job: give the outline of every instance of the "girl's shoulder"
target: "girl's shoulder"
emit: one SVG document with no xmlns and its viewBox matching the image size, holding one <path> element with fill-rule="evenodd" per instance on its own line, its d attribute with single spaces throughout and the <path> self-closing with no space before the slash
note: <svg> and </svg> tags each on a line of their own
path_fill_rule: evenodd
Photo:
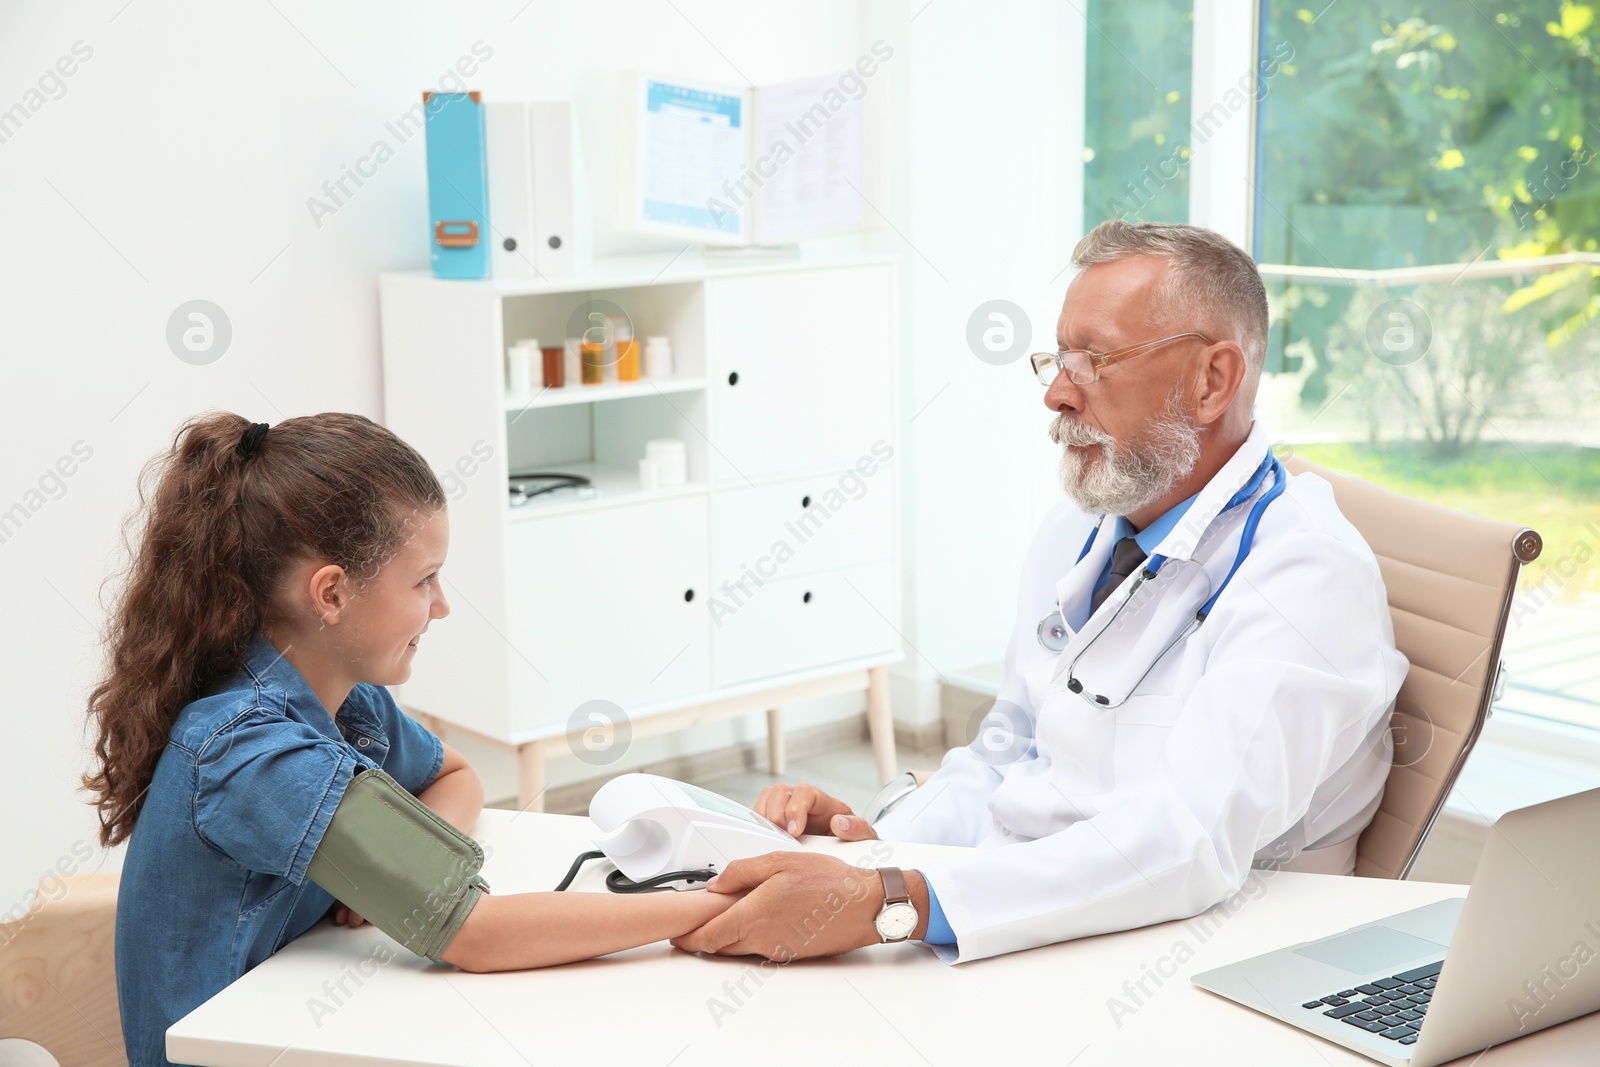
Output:
<svg viewBox="0 0 1600 1067">
<path fill-rule="evenodd" d="M 180 709 L 169 734 L 169 742 L 192 753 L 203 751 L 219 735 L 229 730 L 244 718 L 287 718 L 287 694 L 283 689 L 261 684 L 246 671 L 242 669 L 232 677 Z"/>
<path fill-rule="evenodd" d="M 352 736 L 359 752 L 377 764 L 411 792 L 419 793 L 435 780 L 443 762 L 443 746 L 439 739 L 401 708 L 386 687 L 375 683 L 360 683 L 355 687 L 340 716 L 348 725 L 347 733 Z"/>
<path fill-rule="evenodd" d="M 342 745 L 338 730 L 308 683 L 290 661 L 259 633 L 253 636 L 242 662 L 230 676 L 212 686 L 208 691 L 179 710 L 169 735 L 169 743 L 197 755 L 218 746 L 220 739 L 247 727 L 263 737 L 262 731 L 283 733 L 287 743 L 299 738 Z M 369 699 L 364 695 L 354 696 L 351 703 L 365 705 Z"/>
</svg>

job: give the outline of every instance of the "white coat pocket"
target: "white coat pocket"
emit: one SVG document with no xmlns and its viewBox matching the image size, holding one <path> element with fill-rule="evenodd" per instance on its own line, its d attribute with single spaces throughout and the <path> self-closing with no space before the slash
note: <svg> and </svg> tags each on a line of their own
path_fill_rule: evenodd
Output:
<svg viewBox="0 0 1600 1067">
<path fill-rule="evenodd" d="M 1157 696 L 1135 695 L 1115 710 L 1114 770 L 1115 782 L 1118 788 L 1148 779 L 1160 773 L 1166 748 L 1183 706 L 1183 698 L 1179 696 Z"/>
</svg>

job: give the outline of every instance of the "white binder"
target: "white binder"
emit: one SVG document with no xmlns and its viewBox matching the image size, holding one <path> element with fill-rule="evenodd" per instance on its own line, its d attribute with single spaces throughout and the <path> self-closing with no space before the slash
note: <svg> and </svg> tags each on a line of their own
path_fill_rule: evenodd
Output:
<svg viewBox="0 0 1600 1067">
<path fill-rule="evenodd" d="M 538 274 L 535 244 L 533 170 L 527 106 L 521 102 L 489 102 L 484 105 L 486 150 L 488 176 L 491 273 L 496 277 L 532 277 Z"/>
<path fill-rule="evenodd" d="M 492 273 L 499 277 L 570 277 L 585 267 L 591 257 L 580 156 L 572 105 L 565 101 L 546 102 L 490 102 L 485 105 L 486 149 L 488 172 Z"/>
<path fill-rule="evenodd" d="M 571 276 L 589 265 L 591 250 L 581 156 L 572 104 L 566 101 L 532 102 L 528 106 L 533 168 L 534 216 L 536 231 L 536 265 L 545 276 Z"/>
</svg>

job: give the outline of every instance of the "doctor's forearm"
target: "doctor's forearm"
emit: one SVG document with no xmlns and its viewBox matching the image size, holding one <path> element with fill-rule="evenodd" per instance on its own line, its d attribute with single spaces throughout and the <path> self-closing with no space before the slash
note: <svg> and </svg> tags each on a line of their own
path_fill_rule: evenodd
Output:
<svg viewBox="0 0 1600 1067">
<path fill-rule="evenodd" d="M 463 766 L 440 776 L 416 797 L 438 815 L 464 833 L 470 833 L 483 808 L 484 792 L 481 782 L 470 766 Z"/>
<path fill-rule="evenodd" d="M 736 902 L 739 896 L 700 892 L 645 893 L 634 896 L 577 892 L 549 892 L 482 896 L 443 955 L 444 960 L 469 971 L 500 971 L 535 968 L 582 960 L 679 936 L 698 928 Z"/>
</svg>

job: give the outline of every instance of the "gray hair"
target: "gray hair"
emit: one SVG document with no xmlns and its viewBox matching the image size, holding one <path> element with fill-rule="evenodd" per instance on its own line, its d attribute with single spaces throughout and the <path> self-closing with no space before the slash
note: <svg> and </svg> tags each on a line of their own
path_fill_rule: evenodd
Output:
<svg viewBox="0 0 1600 1067">
<path fill-rule="evenodd" d="M 1165 315 L 1175 319 L 1179 328 L 1199 330 L 1216 340 L 1235 340 L 1245 357 L 1248 370 L 1258 377 L 1264 362 L 1268 329 L 1268 305 L 1264 284 L 1252 259 L 1241 248 L 1213 230 L 1182 224 L 1133 223 L 1119 218 L 1102 222 L 1080 240 L 1073 252 L 1072 264 L 1081 269 L 1134 256 L 1159 257 L 1169 259 L 1169 272 L 1155 295 Z"/>
</svg>

